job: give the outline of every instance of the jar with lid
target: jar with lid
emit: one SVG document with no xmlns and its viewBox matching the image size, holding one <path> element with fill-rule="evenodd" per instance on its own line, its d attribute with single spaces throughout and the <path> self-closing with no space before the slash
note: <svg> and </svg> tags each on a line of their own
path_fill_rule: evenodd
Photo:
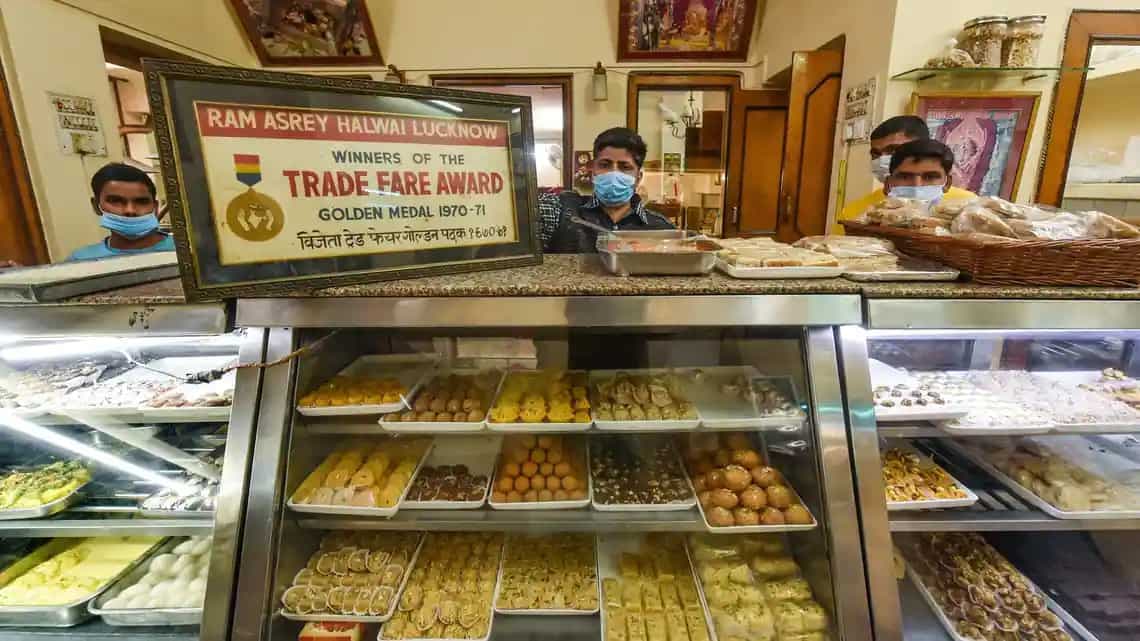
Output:
<svg viewBox="0 0 1140 641">
<path fill-rule="evenodd" d="M 965 48 L 979 67 L 999 67 L 1002 63 L 1002 55 L 1003 43 L 1006 35 L 1008 18 L 1004 16 L 982 16 L 967 22 L 964 27 Z"/>
<path fill-rule="evenodd" d="M 1028 15 L 1010 19 L 1005 39 L 1005 48 L 1004 61 L 1006 66 L 1023 68 L 1036 66 L 1038 62 L 1041 41 L 1043 37 L 1046 19 L 1045 15 Z"/>
</svg>

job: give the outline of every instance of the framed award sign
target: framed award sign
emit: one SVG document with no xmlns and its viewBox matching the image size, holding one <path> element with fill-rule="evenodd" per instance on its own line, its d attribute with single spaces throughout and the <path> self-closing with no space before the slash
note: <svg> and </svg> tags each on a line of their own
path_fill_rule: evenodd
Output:
<svg viewBox="0 0 1140 641">
<path fill-rule="evenodd" d="M 358 80 L 220 67 L 194 63 L 146 60 L 144 66 L 184 288 L 189 300 L 296 295 L 322 287 L 541 263 L 533 153 L 532 115 L 529 98 Z"/>
</svg>

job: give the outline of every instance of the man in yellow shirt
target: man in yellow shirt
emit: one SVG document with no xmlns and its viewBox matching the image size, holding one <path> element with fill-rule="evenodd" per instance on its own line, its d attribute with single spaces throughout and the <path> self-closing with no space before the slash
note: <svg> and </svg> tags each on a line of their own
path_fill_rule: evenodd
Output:
<svg viewBox="0 0 1140 641">
<path fill-rule="evenodd" d="M 890 118 L 881 123 L 870 135 L 870 152 L 871 172 L 880 183 L 885 183 L 890 174 L 891 157 L 900 146 L 915 140 L 930 139 L 930 133 L 926 124 L 920 117 L 912 115 L 903 115 Z M 856 219 L 864 213 L 868 208 L 885 200 L 887 196 L 883 188 L 878 188 L 859 199 L 845 204 L 836 221 Z M 943 198 L 947 200 L 971 199 L 977 197 L 975 193 L 956 187 L 950 187 Z M 838 223 L 832 233 L 843 234 L 843 228 Z"/>
</svg>

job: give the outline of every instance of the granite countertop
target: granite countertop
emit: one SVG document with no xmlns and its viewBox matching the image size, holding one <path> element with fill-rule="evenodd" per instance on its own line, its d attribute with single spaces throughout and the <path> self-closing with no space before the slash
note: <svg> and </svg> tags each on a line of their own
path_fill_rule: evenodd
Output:
<svg viewBox="0 0 1140 641">
<path fill-rule="evenodd" d="M 915 298 L 1140 300 L 1140 289 L 1072 287 L 985 286 L 967 282 L 945 283 L 915 282 L 881 283 L 858 283 L 839 278 L 819 279 L 739 280 L 714 272 L 706 277 L 621 277 L 608 274 L 594 256 L 548 255 L 542 265 L 327 288 L 295 293 L 292 297 L 454 297 L 487 296 L 519 297 L 524 296 L 727 295 L 804 294 L 861 294 L 868 298 Z M 180 280 L 172 279 L 79 297 L 62 302 L 72 304 L 122 304 L 157 305 L 185 303 Z"/>
</svg>

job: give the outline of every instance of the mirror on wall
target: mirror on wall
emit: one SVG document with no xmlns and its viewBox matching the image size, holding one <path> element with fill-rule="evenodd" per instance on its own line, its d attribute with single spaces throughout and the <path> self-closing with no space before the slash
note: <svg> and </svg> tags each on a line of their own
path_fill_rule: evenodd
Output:
<svg viewBox="0 0 1140 641">
<path fill-rule="evenodd" d="M 1140 44 L 1094 44 L 1091 49 L 1088 73 L 1079 109 L 1062 203 L 1063 209 L 1098 210 L 1134 222 L 1140 222 L 1140 119 L 1136 114 L 1136 106 L 1140 101 Z"/>
<path fill-rule="evenodd" d="M 722 228 L 723 178 L 727 162 L 726 139 L 728 120 L 729 89 L 643 89 L 637 95 L 637 131 L 646 142 L 648 150 L 640 192 L 650 207 L 674 221 L 678 226 L 712 235 L 719 234 Z"/>
</svg>

